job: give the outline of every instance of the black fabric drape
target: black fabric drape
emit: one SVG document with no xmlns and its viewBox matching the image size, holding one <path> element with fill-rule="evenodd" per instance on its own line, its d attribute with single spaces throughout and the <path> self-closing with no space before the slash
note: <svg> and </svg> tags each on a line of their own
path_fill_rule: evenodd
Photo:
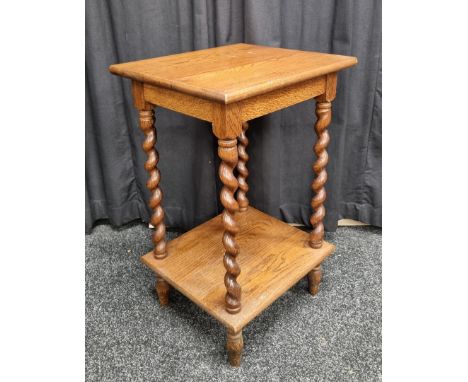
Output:
<svg viewBox="0 0 468 382">
<path fill-rule="evenodd" d="M 135 219 L 149 220 L 149 210 L 146 204 L 149 194 L 145 186 L 147 175 L 144 169 L 145 155 L 141 148 L 143 136 L 137 125 L 137 114 L 132 105 L 129 81 L 112 75 L 107 71 L 110 64 L 166 55 L 239 42 L 350 55 L 358 57 L 359 65 L 338 74 L 338 96 L 333 105 L 333 120 L 329 129 L 331 140 L 329 147 L 327 215 L 324 226 L 328 230 L 335 230 L 338 218 L 353 218 L 381 227 L 381 2 L 373 0 L 350 1 L 346 0 L 243 0 L 144 0 L 122 1 L 87 1 L 86 8 L 86 228 L 88 232 L 97 219 L 107 219 L 117 227 Z M 249 200 L 254 207 L 287 221 L 309 225 L 311 191 L 314 133 L 314 101 L 309 101 L 252 121 L 249 130 Z M 156 115 L 163 201 L 167 225 L 187 229 L 219 213 L 216 146 L 209 124 L 158 107 Z"/>
</svg>

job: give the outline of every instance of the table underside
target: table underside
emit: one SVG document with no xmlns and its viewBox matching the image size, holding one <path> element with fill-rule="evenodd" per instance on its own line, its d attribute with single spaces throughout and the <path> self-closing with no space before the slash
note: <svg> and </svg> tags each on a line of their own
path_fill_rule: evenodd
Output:
<svg viewBox="0 0 468 382">
<path fill-rule="evenodd" d="M 250 321 L 258 315 L 334 251 L 335 246 L 325 241 L 320 249 L 313 249 L 308 244 L 309 234 L 259 211 L 249 206 L 247 211 L 235 214 L 241 230 L 235 237 L 240 249 L 237 259 L 241 272 L 237 280 L 242 288 L 242 310 L 236 314 L 230 314 L 225 309 L 225 293 L 224 276 L 226 272 L 223 263 L 224 247 L 222 241 L 224 230 L 221 214 L 167 243 L 168 256 L 164 259 L 155 259 L 151 251 L 142 257 L 142 262 L 151 268 L 154 272 L 232 331 L 237 332 L 247 325 Z"/>
</svg>

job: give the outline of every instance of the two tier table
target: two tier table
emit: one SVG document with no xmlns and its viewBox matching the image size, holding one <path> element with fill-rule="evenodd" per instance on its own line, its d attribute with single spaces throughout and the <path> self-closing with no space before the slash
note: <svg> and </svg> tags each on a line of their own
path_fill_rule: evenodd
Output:
<svg viewBox="0 0 468 382">
<path fill-rule="evenodd" d="M 131 79 L 134 104 L 139 111 L 140 126 L 146 136 L 142 147 L 147 155 L 145 167 L 149 174 L 147 186 L 151 192 L 149 204 L 153 212 L 151 222 L 155 228 L 153 236 L 154 249 L 142 257 L 142 261 L 157 274 L 156 289 L 160 304 L 167 305 L 170 287 L 177 289 L 227 328 L 227 351 L 230 364 L 239 367 L 243 345 L 242 329 L 252 320 L 302 278 L 307 276 L 311 295 L 315 295 L 319 289 L 322 261 L 334 251 L 334 246 L 323 240 L 324 233 L 326 166 L 328 159 L 326 148 L 329 142 L 327 128 L 331 120 L 331 103 L 335 97 L 338 71 L 355 65 L 358 61 L 353 57 L 244 44 L 231 45 L 126 63 L 111 65 L 110 72 Z M 309 234 L 289 225 L 250 206 L 247 197 L 247 121 L 312 98 L 316 100 L 316 141 L 313 147 L 317 158 L 312 167 L 315 174 L 311 187 L 314 193 L 311 202 L 313 212 L 310 219 L 313 228 Z M 163 195 L 159 185 L 161 175 L 157 167 L 159 157 L 156 148 L 156 133 L 153 110 L 156 106 L 165 108 L 210 122 L 213 133 L 218 140 L 218 154 L 220 158 L 219 176 L 223 184 L 220 197 L 224 209 L 223 213 L 167 243 L 165 239 L 164 211 L 161 204 Z"/>
</svg>

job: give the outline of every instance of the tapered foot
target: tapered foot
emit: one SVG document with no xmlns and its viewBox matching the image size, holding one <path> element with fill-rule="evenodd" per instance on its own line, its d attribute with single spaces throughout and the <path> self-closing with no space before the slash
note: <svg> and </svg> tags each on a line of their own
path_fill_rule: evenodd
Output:
<svg viewBox="0 0 468 382">
<path fill-rule="evenodd" d="M 160 305 L 165 306 L 169 304 L 169 297 L 170 285 L 163 279 L 159 277 L 158 276 L 155 287 L 158 297 Z"/>
<path fill-rule="evenodd" d="M 227 338 L 226 347 L 228 355 L 228 359 L 231 366 L 239 367 L 241 362 L 241 358 L 243 347 L 243 341 L 242 330 L 237 333 L 231 332 L 229 329 L 227 332 Z"/>
<path fill-rule="evenodd" d="M 308 279 L 309 291 L 312 295 L 316 295 L 318 293 L 322 276 L 322 272 L 321 265 L 318 266 L 308 273 Z"/>
</svg>

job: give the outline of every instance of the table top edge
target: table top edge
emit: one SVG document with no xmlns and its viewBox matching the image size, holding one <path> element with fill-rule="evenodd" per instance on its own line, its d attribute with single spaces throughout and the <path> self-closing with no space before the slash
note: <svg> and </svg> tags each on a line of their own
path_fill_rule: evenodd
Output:
<svg viewBox="0 0 468 382">
<path fill-rule="evenodd" d="M 223 104 L 230 104 L 286 87 L 329 74 L 338 72 L 344 69 L 350 68 L 358 63 L 357 57 L 352 56 L 334 55 L 341 60 L 328 65 L 318 67 L 313 67 L 309 70 L 303 71 L 269 81 L 257 83 L 249 87 L 245 87 L 241 89 L 229 90 L 220 92 L 196 86 L 190 84 L 176 79 L 172 80 L 154 76 L 154 75 L 149 76 L 142 72 L 133 71 L 127 67 L 132 62 L 113 64 L 109 66 L 109 70 L 112 74 L 154 86 L 173 90 L 196 97 Z M 247 44 L 235 44 L 238 45 L 249 45 Z"/>
</svg>

